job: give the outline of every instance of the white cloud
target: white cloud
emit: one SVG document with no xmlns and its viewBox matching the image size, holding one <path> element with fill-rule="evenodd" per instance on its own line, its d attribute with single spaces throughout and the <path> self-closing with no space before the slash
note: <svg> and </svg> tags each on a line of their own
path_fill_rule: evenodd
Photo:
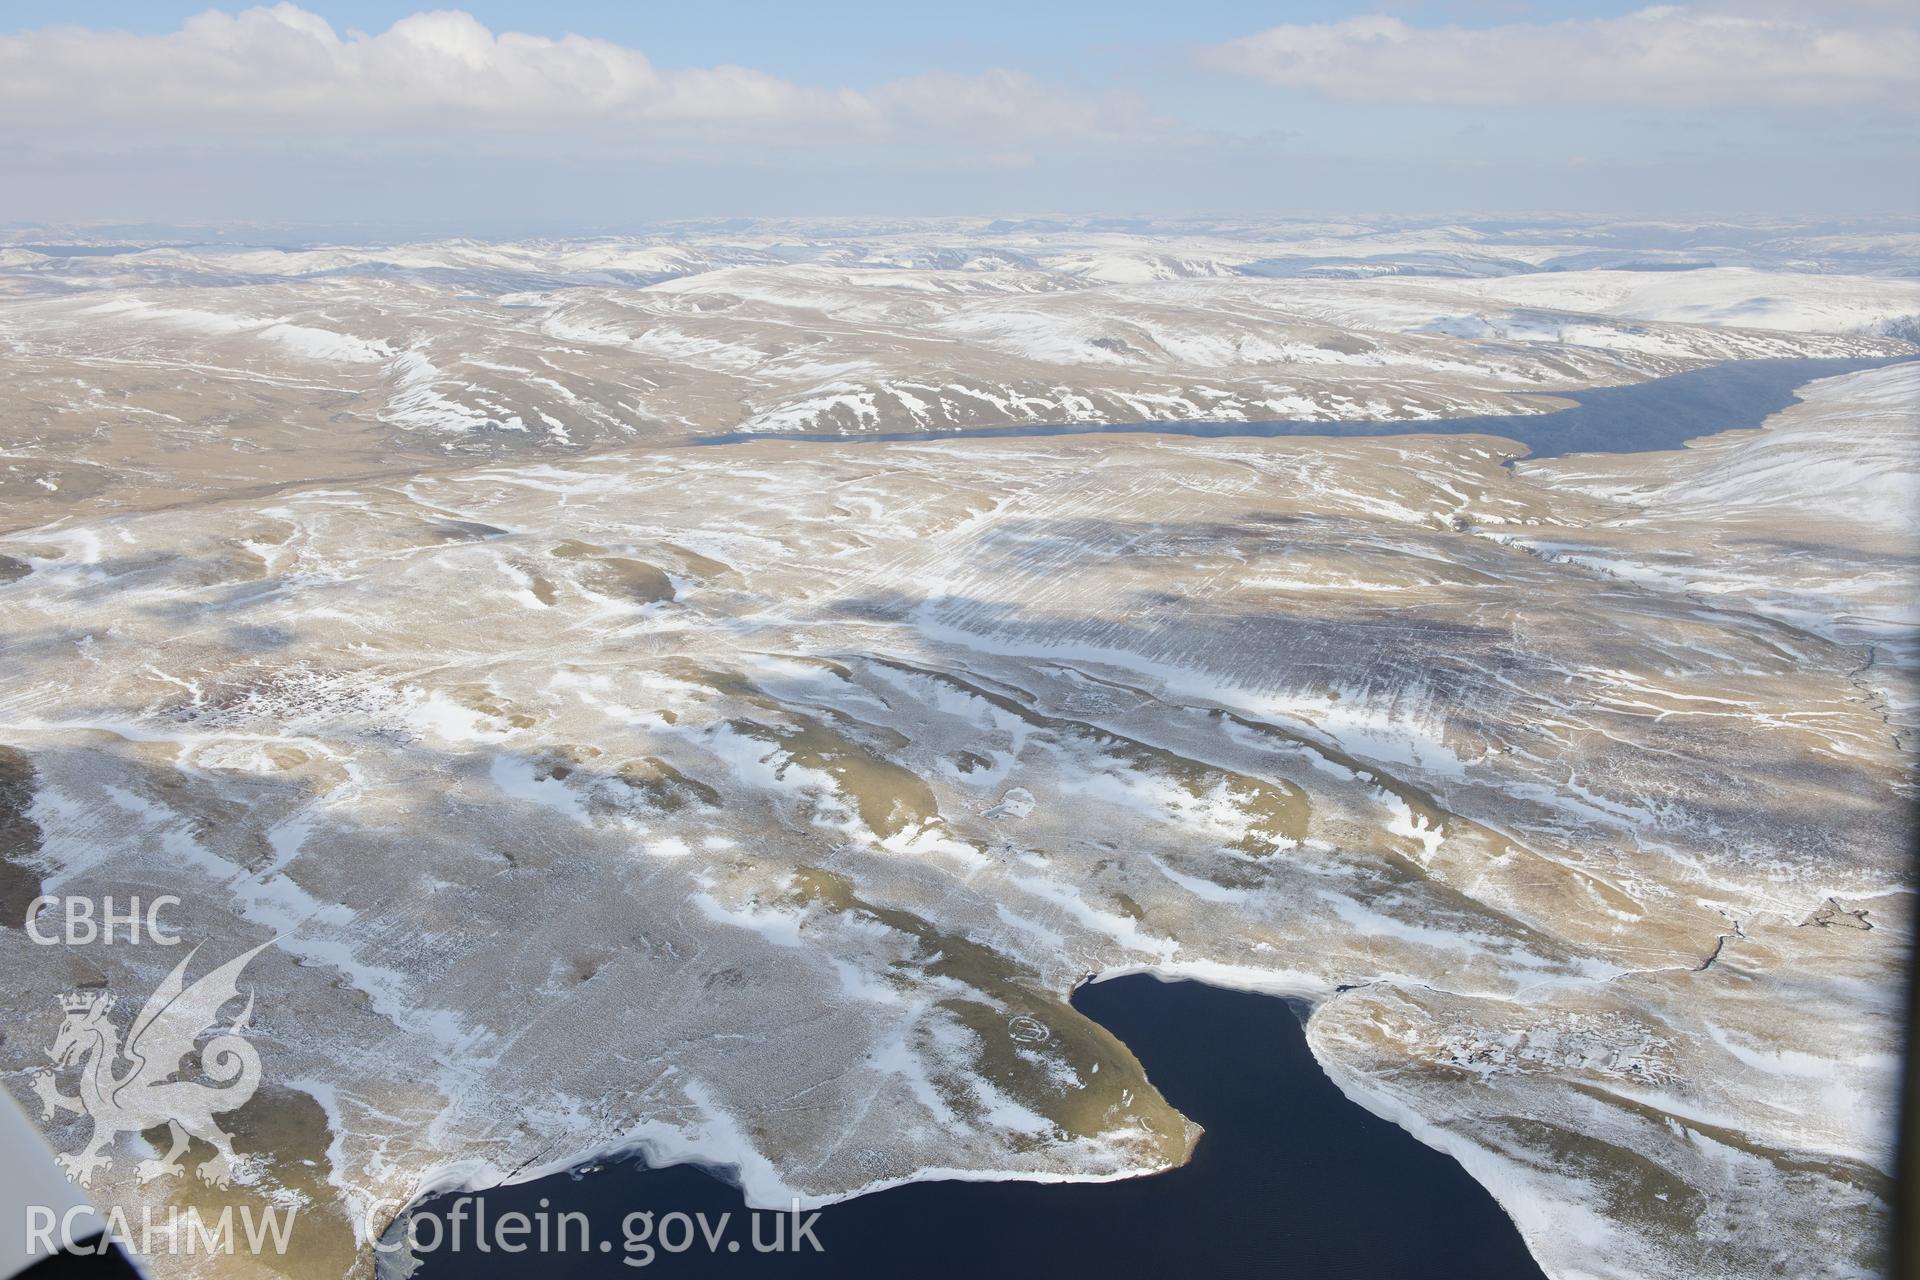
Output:
<svg viewBox="0 0 1920 1280">
<path fill-rule="evenodd" d="M 1369 16 L 1328 24 L 1286 25 L 1198 51 L 1202 65 L 1349 100 L 1503 106 L 1818 107 L 1906 102 L 1920 85 L 1920 34 L 1906 5 L 1906 23 L 1893 22 L 1894 5 L 1855 4 L 1845 24 L 1800 16 L 1820 9 L 1775 3 L 1734 10 L 1676 6 L 1649 8 L 1617 17 L 1467 28 L 1420 28 L 1391 17 Z"/>
<path fill-rule="evenodd" d="M 415 13 L 377 34 L 337 33 L 323 18 L 288 3 L 230 14 L 214 10 L 188 19 L 178 32 L 153 36 L 61 26 L 0 37 L 0 127 L 66 131 L 102 125 L 138 133 L 195 132 L 360 137 L 411 131 L 541 134 L 562 130 L 641 137 L 727 136 L 748 140 L 911 140 L 931 134 L 981 140 L 1116 136 L 1142 126 L 1141 112 L 1131 96 L 1078 94 L 1005 70 L 968 77 L 936 72 L 863 90 L 807 88 L 754 69 L 728 65 L 690 69 L 657 68 L 641 51 L 600 39 L 495 33 L 464 11 Z"/>
</svg>

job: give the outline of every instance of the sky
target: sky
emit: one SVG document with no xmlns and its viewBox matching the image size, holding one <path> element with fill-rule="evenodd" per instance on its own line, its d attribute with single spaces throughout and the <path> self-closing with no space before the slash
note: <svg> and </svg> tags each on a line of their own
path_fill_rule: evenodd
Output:
<svg viewBox="0 0 1920 1280">
<path fill-rule="evenodd" d="M 1908 0 L 1712 0 L 1657 7 L 1586 0 L 1256 4 L 1242 0 L 934 4 L 473 0 L 457 10 L 360 0 L 221 9 L 157 0 L 13 0 L 0 11 L 0 222 L 373 227 L 473 234 L 614 230 L 681 218 L 1066 214 L 1162 217 L 1581 213 L 1669 218 L 1911 215 L 1920 212 L 1920 5 Z"/>
</svg>

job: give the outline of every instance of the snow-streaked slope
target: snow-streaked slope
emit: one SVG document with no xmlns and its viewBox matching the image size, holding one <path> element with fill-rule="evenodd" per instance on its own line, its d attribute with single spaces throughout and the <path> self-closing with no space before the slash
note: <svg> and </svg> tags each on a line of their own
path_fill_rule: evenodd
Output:
<svg viewBox="0 0 1920 1280">
<path fill-rule="evenodd" d="M 1904 322 L 1909 335 L 1920 334 L 1920 278 L 1859 277 L 1728 268 L 1667 272 L 1582 271 L 1510 278 L 1461 286 L 1473 294 L 1499 303 L 1621 318 L 1799 332 L 1838 333 L 1877 333 Z"/>
<path fill-rule="evenodd" d="M 1618 566 L 1716 562 L 1707 449 L 1647 457 L 1633 486 L 1505 465 L 1513 450 L 1479 436 L 1363 440 L 926 441 L 852 449 L 785 441 L 527 458 L 56 524 L 0 538 L 13 661 L 0 670 L 0 714 L 36 888 L 77 894 L 164 883 L 215 956 L 278 939 L 256 964 L 259 1046 L 280 1109 L 325 1117 L 249 1164 L 253 1187 L 349 1222 L 435 1186 L 489 1184 L 626 1151 L 734 1165 L 755 1205 L 828 1199 L 923 1176 L 1111 1177 L 1183 1159 L 1194 1135 L 1126 1055 L 1066 1003 L 1086 972 L 1143 969 L 1296 994 L 1315 1002 L 1309 1041 L 1342 1089 L 1458 1159 L 1506 1205 L 1552 1276 L 1869 1275 L 1895 1072 L 1914 762 L 1874 692 L 1903 670 L 1739 590 L 1711 591 Z M 1893 371 L 1826 384 L 1774 444 L 1815 441 L 1837 460 L 1901 425 Z M 0 947 L 11 1070 L 50 1038 L 69 971 L 55 948 Z M 1797 548 L 1799 577 L 1899 566 L 1898 555 L 1830 537 Z M 130 947 L 89 957 L 113 990 L 149 990 L 175 957 Z M 1780 472 L 1741 461 L 1731 509 L 1757 511 Z M 95 1188 L 111 1204 L 152 1202 L 126 1165 Z M 1822 428 L 1892 407 L 1871 432 Z"/>
</svg>

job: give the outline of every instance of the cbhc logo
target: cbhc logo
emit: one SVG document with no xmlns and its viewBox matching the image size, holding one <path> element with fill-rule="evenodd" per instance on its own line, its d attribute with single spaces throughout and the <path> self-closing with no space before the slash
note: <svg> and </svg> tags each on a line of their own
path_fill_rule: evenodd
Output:
<svg viewBox="0 0 1920 1280">
<path fill-rule="evenodd" d="M 35 898 L 28 908 L 25 926 L 29 938 L 38 945 L 88 945 L 97 941 L 108 944 L 149 942 L 161 946 L 178 945 L 180 936 L 163 928 L 159 914 L 164 907 L 181 905 L 178 897 L 166 894 L 148 901 L 143 912 L 141 897 L 129 898 L 123 910 L 117 907 L 115 898 L 60 897 L 45 895 Z M 46 933 L 41 931 L 43 907 L 61 907 L 51 922 L 60 932 Z"/>
</svg>

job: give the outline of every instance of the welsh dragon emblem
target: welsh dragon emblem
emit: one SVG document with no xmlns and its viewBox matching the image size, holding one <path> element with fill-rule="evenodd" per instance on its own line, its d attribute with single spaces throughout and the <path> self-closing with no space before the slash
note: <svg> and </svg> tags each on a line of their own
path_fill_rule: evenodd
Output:
<svg viewBox="0 0 1920 1280">
<path fill-rule="evenodd" d="M 37 1071 L 32 1080 L 47 1119 L 63 1111 L 90 1116 L 93 1133 L 81 1153 L 59 1155 L 59 1162 L 80 1186 L 89 1186 L 96 1170 L 112 1166 L 107 1150 L 117 1135 L 168 1125 L 172 1147 L 160 1158 L 140 1161 L 136 1171 L 141 1183 L 182 1172 L 181 1158 L 193 1137 L 213 1145 L 216 1155 L 196 1167 L 199 1178 L 211 1186 L 228 1187 L 236 1158 L 230 1137 L 213 1119 L 214 1114 L 234 1111 L 252 1098 L 262 1074 L 257 1052 L 243 1034 L 253 1012 L 252 994 L 235 1019 L 199 1048 L 200 1073 L 213 1082 L 177 1078 L 203 1031 L 216 1027 L 221 1008 L 240 995 L 236 980 L 248 962 L 270 943 L 263 943 L 185 986 L 184 974 L 198 947 L 179 963 L 148 999 L 120 1041 L 120 1029 L 109 1019 L 114 997 L 98 991 L 60 996 L 66 1017 L 49 1055 L 56 1067 Z M 59 1093 L 55 1073 L 79 1065 L 78 1095 Z"/>
</svg>

